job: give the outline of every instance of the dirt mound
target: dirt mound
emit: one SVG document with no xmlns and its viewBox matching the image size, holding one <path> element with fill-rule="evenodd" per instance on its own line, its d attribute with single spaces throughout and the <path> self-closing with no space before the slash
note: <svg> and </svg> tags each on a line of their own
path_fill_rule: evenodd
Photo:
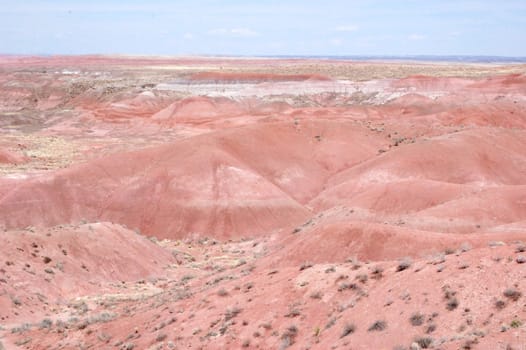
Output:
<svg viewBox="0 0 526 350">
<path fill-rule="evenodd" d="M 156 113 L 152 116 L 151 120 L 164 126 L 173 126 L 178 123 L 193 124 L 197 124 L 209 122 L 222 118 L 231 118 L 246 113 L 242 105 L 229 99 L 223 98 L 191 97 L 173 103 Z"/>
<path fill-rule="evenodd" d="M 20 184 L 0 198 L 2 222 L 6 227 L 21 227 L 31 224 L 53 225 L 64 222 L 75 222 L 83 218 L 91 220 L 112 220 L 160 237 L 179 237 L 190 234 L 209 235 L 220 238 L 250 236 L 277 229 L 287 224 L 305 220 L 310 212 L 301 205 L 317 193 L 329 175 L 372 156 L 383 141 L 351 123 L 345 125 L 328 121 L 321 122 L 279 123 L 221 131 L 142 151 L 115 155 Z M 28 212 L 39 212 L 45 215 L 27 215 Z M 353 147 L 350 153 L 346 144 Z"/>
<path fill-rule="evenodd" d="M 172 254 L 134 232 L 117 225 L 106 223 L 91 223 L 78 226 L 59 226 L 46 229 L 28 228 L 22 231 L 9 231 L 0 233 L 3 244 L 0 251 L 2 257 L 1 282 L 0 286 L 3 292 L 0 298 L 0 319 L 4 322 L 12 322 L 30 312 L 49 312 L 46 301 L 50 303 L 60 299 L 65 303 L 79 295 L 97 295 L 101 293 L 119 293 L 118 283 L 149 278 L 165 276 L 164 268 L 173 261 Z"/>
<path fill-rule="evenodd" d="M 386 183 L 406 179 L 423 179 L 458 184 L 476 183 L 500 185 L 521 185 L 525 183 L 524 178 L 519 175 L 526 171 L 526 147 L 524 131 L 511 130 L 474 129 L 469 131 L 449 134 L 408 144 L 403 147 L 395 147 L 382 155 L 350 169 L 340 174 L 332 179 L 331 187 L 350 179 L 366 183 L 382 182 Z"/>
</svg>

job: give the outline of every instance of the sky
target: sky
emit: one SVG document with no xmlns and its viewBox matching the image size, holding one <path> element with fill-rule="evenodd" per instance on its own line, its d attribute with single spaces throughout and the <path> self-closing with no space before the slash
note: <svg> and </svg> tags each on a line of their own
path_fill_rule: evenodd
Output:
<svg viewBox="0 0 526 350">
<path fill-rule="evenodd" d="M 0 0 L 0 54 L 125 54 L 158 55 L 313 55 L 321 56 L 336 55 L 472 55 L 522 57 L 526 56 L 526 0 L 266 0 L 249 1 L 245 0 L 146 0 L 142 1 L 106 0 Z"/>
</svg>

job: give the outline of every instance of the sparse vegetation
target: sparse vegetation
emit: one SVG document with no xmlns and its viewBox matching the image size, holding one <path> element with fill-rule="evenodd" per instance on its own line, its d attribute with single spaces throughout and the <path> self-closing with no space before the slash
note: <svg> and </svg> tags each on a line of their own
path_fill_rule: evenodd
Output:
<svg viewBox="0 0 526 350">
<path fill-rule="evenodd" d="M 222 288 L 217 291 L 217 295 L 222 297 L 227 296 L 229 295 L 228 291 L 226 289 Z"/>
<path fill-rule="evenodd" d="M 376 279 L 381 279 L 383 276 L 383 268 L 380 266 L 374 266 L 371 272 L 372 275 L 371 278 Z"/>
<path fill-rule="evenodd" d="M 320 291 L 316 291 L 310 294 L 310 298 L 315 299 L 321 299 L 323 295 L 324 294 Z"/>
<path fill-rule="evenodd" d="M 467 242 L 463 242 L 465 243 L 462 243 L 459 250 L 461 251 L 459 252 L 466 252 L 471 250 L 472 248 L 471 244 Z"/>
<path fill-rule="evenodd" d="M 305 262 L 300 266 L 299 270 L 302 271 L 306 269 L 310 268 L 314 265 L 310 262 Z"/>
<path fill-rule="evenodd" d="M 511 107 L 516 118 L 524 110 L 522 90 L 526 65 L 510 66 L 499 79 L 491 79 L 492 64 L 484 68 L 484 79 L 460 81 L 461 95 L 452 81 L 409 76 L 400 82 L 345 80 L 357 70 L 374 70 L 376 80 L 385 64 L 339 63 L 327 69 L 327 76 L 289 82 L 285 74 L 276 83 L 272 73 L 283 65 L 250 58 L 250 70 L 263 73 L 264 84 L 243 79 L 243 64 L 233 59 L 160 59 L 163 68 L 155 69 L 156 59 L 141 59 L 153 73 L 148 76 L 132 63 L 103 65 L 105 58 L 99 57 L 75 73 L 62 74 L 58 63 L 49 71 L 52 81 L 31 83 L 31 76 L 43 69 L 46 58 L 38 58 L 38 68 L 25 69 L 21 63 L 1 69 L 14 73 L 0 81 L 16 95 L 4 95 L 5 147 L 25 157 L 28 163 L 0 165 L 7 184 L 22 185 L 3 202 L 4 260 L 0 262 L 0 290 L 4 290 L 0 318 L 0 334 L 6 347 L 22 344 L 20 348 L 131 349 L 172 350 L 177 348 L 324 349 L 378 348 L 399 350 L 479 348 L 510 344 L 515 348 L 526 330 L 524 273 L 526 245 L 514 241 L 521 234 L 464 235 L 460 233 L 520 229 L 521 221 L 506 226 L 506 209 L 516 214 L 519 202 L 470 215 L 470 204 L 487 202 L 506 183 L 516 181 L 518 176 L 504 167 L 511 158 L 498 156 L 506 147 L 506 136 L 519 138 L 523 131 L 505 127 L 514 118 L 503 109 Z M 79 143 L 71 143 L 71 163 L 40 161 L 48 152 L 37 154 L 32 138 L 21 138 L 26 128 L 36 138 L 45 134 Z M 474 166 L 475 175 L 465 171 L 448 174 L 457 163 L 478 165 L 468 158 L 480 156 L 479 141 L 504 170 L 496 173 Z M 90 85 L 79 99 L 60 102 L 61 83 L 72 81 Z M 430 172 L 428 159 L 436 149 L 449 149 L 450 142 L 464 147 L 452 147 L 451 162 Z M 308 62 L 287 59 L 284 70 L 299 74 L 325 64 L 323 59 Z M 202 70 L 228 75 L 228 81 L 192 81 Z M 496 192 L 473 191 L 476 178 L 487 178 Z M 481 95 L 465 108 L 454 98 L 472 91 Z M 485 108 L 502 118 L 479 118 L 473 114 Z M 413 199 L 411 190 L 433 186 L 422 198 Z M 117 95 L 105 95 L 104 82 L 113 81 Z M 38 111 L 13 105 L 28 98 Z M 462 203 L 448 201 L 460 193 L 470 195 Z M 43 88 L 37 102 L 27 90 Z M 77 220 L 85 214 L 91 222 L 81 227 Z M 506 239 L 490 248 L 486 246 L 489 239 Z M 44 224 L 23 229 L 27 223 L 57 223 L 54 227 Z M 152 83 L 144 93 L 139 88 L 147 78 Z M 407 176 L 394 176 L 401 163 Z M 112 80 L 112 67 L 118 66 L 118 79 Z M 491 106 L 500 89 L 502 100 Z M 406 71 L 405 64 L 389 69 Z"/>
<path fill-rule="evenodd" d="M 350 334 L 354 333 L 356 328 L 354 324 L 350 323 L 347 323 L 343 328 L 342 333 L 340 337 L 341 338 L 348 336 Z"/>
<path fill-rule="evenodd" d="M 447 300 L 446 305 L 447 310 L 451 311 L 456 309 L 458 307 L 459 303 L 457 298 L 456 297 L 452 297 Z"/>
<path fill-rule="evenodd" d="M 41 329 L 48 329 L 52 327 L 53 321 L 51 319 L 47 318 L 40 322 L 39 327 Z"/>
<path fill-rule="evenodd" d="M 325 329 L 328 329 L 332 327 L 336 322 L 336 318 L 334 317 L 332 317 L 332 319 L 331 317 L 325 326 Z"/>
<path fill-rule="evenodd" d="M 396 269 L 397 272 L 403 271 L 407 269 L 412 266 L 412 260 L 408 257 L 406 257 L 399 261 L 399 262 Z"/>
<path fill-rule="evenodd" d="M 280 349 L 285 349 L 294 344 L 295 343 L 295 339 L 297 335 L 298 331 L 298 329 L 295 325 L 291 325 L 284 331 L 281 337 L 281 342 Z"/>
<path fill-rule="evenodd" d="M 120 348 L 122 350 L 132 350 L 136 347 L 135 346 L 133 343 L 129 342 L 128 343 L 124 343 Z"/>
<path fill-rule="evenodd" d="M 11 297 L 11 302 L 12 300 L 13 305 L 18 306 L 22 305 L 22 304 L 21 300 L 17 297 L 13 297 L 15 296 Z"/>
<path fill-rule="evenodd" d="M 372 324 L 371 325 L 368 329 L 369 332 L 374 331 L 382 331 L 386 329 L 387 328 L 387 324 L 385 321 L 381 320 L 377 320 Z"/>
<path fill-rule="evenodd" d="M 237 307 L 230 307 L 232 308 L 228 308 L 225 313 L 225 320 L 227 321 L 235 317 L 240 313 L 241 313 L 242 309 L 241 309 Z"/>
<path fill-rule="evenodd" d="M 459 302 L 457 298 L 456 297 L 456 292 L 450 289 L 449 285 L 445 285 L 442 289 L 444 293 L 444 298 L 446 301 L 446 309 L 450 311 L 454 310 L 459 306 Z"/>
<path fill-rule="evenodd" d="M 426 349 L 430 348 L 433 342 L 433 339 L 429 337 L 419 337 L 414 340 L 415 344 L 416 342 L 420 347 L 422 349 Z"/>
<path fill-rule="evenodd" d="M 467 350 L 473 349 L 474 347 L 478 342 L 479 341 L 475 338 L 476 339 L 467 339 L 462 345 L 462 349 Z"/>
<path fill-rule="evenodd" d="M 158 342 L 161 342 L 165 340 L 167 338 L 167 334 L 163 333 L 159 334 L 158 334 L 156 338 L 157 343 Z"/>
<path fill-rule="evenodd" d="M 355 283 L 341 282 L 338 287 L 338 291 L 342 291 L 350 289 L 354 290 L 358 289 L 358 285 L 355 284 Z"/>
<path fill-rule="evenodd" d="M 521 297 L 522 293 L 518 290 L 514 288 L 507 288 L 503 293 L 504 296 L 509 299 L 513 301 L 516 301 Z"/>
<path fill-rule="evenodd" d="M 419 326 L 423 324 L 426 316 L 418 312 L 415 312 L 417 313 L 413 313 L 410 317 L 409 320 L 412 326 Z"/>
<path fill-rule="evenodd" d="M 11 329 L 11 333 L 15 334 L 18 333 L 23 333 L 31 329 L 31 324 L 27 323 L 25 323 L 17 327 L 15 327 Z"/>
<path fill-rule="evenodd" d="M 428 334 L 433 333 L 436 329 L 437 328 L 436 324 L 432 323 L 430 323 L 426 328 L 425 333 Z"/>
<path fill-rule="evenodd" d="M 450 255 L 455 253 L 455 249 L 451 248 L 452 247 L 447 247 L 446 249 L 445 247 L 444 254 L 446 255 Z"/>
<path fill-rule="evenodd" d="M 296 317 L 300 315 L 301 315 L 301 311 L 297 308 L 293 307 L 291 307 L 288 312 L 288 313 L 283 316 L 288 317 Z"/>
<path fill-rule="evenodd" d="M 356 276 L 356 280 L 357 280 L 362 283 L 366 283 L 368 279 L 368 275 L 366 274 L 360 274 Z"/>
<path fill-rule="evenodd" d="M 510 323 L 510 327 L 513 328 L 520 328 L 518 327 L 522 326 L 522 321 L 518 320 L 519 319 L 515 319 Z"/>
<path fill-rule="evenodd" d="M 494 304 L 497 309 L 501 310 L 501 309 L 505 308 L 506 304 L 506 302 L 500 299 L 498 300 L 496 300 Z"/>
</svg>

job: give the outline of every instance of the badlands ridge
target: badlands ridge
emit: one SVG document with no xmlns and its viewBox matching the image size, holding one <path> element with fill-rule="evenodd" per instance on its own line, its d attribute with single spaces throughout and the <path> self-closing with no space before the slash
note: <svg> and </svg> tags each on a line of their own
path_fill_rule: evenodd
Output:
<svg viewBox="0 0 526 350">
<path fill-rule="evenodd" d="M 510 65 L 275 59 L 106 57 L 29 57 L 3 56 L 0 65 L 0 349 L 520 349 L 526 345 L 526 129 L 526 65 Z"/>
</svg>

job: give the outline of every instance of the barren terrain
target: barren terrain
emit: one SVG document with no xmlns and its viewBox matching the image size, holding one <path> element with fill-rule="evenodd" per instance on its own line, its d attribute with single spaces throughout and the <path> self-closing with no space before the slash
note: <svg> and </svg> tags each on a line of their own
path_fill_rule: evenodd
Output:
<svg viewBox="0 0 526 350">
<path fill-rule="evenodd" d="M 518 65 L 235 58 L 179 58 L 75 56 L 30 57 L 0 56 L 0 349 L 448 349 L 526 349 L 526 65 Z"/>
</svg>

